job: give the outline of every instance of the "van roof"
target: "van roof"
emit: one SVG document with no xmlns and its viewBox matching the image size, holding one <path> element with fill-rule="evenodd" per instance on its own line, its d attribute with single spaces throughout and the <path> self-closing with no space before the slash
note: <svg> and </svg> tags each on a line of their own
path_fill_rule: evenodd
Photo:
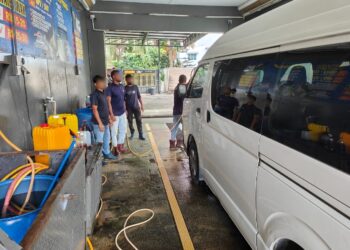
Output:
<svg viewBox="0 0 350 250">
<path fill-rule="evenodd" d="M 211 47 L 203 58 L 203 60 L 232 55 L 253 51 L 271 48 L 306 41 L 310 41 L 321 38 L 328 37 L 333 37 L 340 34 L 348 36 L 346 41 L 350 41 L 350 0 L 294 0 L 282 6 L 264 14 L 229 31 L 225 34 Z"/>
</svg>

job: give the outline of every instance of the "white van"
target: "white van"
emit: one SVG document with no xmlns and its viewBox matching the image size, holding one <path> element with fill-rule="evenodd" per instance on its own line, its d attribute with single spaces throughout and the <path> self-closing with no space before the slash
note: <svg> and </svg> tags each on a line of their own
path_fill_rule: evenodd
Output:
<svg viewBox="0 0 350 250">
<path fill-rule="evenodd" d="M 295 0 L 283 6 L 248 22 L 230 31 L 217 41 L 200 63 L 190 83 L 188 95 L 185 100 L 183 117 L 185 142 L 190 161 L 191 176 L 195 182 L 204 180 L 218 198 L 229 215 L 253 249 L 309 249 L 313 250 L 334 249 L 350 250 L 350 61 L 350 0 Z"/>
</svg>

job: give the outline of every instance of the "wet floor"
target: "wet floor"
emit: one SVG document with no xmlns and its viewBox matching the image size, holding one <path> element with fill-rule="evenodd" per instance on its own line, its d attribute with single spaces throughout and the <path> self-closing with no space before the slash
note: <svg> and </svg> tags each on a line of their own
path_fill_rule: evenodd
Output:
<svg viewBox="0 0 350 250">
<path fill-rule="evenodd" d="M 128 215 L 139 208 L 151 208 L 156 212 L 153 220 L 147 224 L 136 229 L 131 229 L 128 234 L 130 238 L 139 249 L 181 249 L 181 244 L 166 196 L 160 175 L 152 153 L 146 156 L 141 158 L 127 155 L 117 163 L 109 164 L 103 168 L 108 180 L 103 189 L 104 206 L 95 228 L 94 235 L 92 239 L 95 249 L 115 249 L 114 237 L 121 228 Z M 166 124 L 172 119 L 147 119 L 143 123 L 149 123 L 154 136 L 181 210 L 194 245 L 195 249 L 238 249 L 251 249 L 248 245 L 217 200 L 204 183 L 198 186 L 191 183 L 187 156 L 181 150 L 169 151 L 168 142 L 169 133 Z M 144 152 L 149 150 L 151 146 L 147 142 L 143 143 L 136 140 L 130 143 L 135 152 Z M 119 242 L 122 249 L 131 249 L 122 236 Z M 139 221 L 149 215 L 137 217 L 134 221 Z"/>
</svg>

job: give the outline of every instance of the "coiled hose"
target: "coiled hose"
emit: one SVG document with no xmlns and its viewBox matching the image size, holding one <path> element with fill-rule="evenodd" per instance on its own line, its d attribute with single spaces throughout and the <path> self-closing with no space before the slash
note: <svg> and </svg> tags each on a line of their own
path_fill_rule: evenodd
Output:
<svg viewBox="0 0 350 250">
<path fill-rule="evenodd" d="M 31 158 L 27 155 L 26 157 L 31 167 L 31 178 L 27 194 L 25 200 L 20 209 L 19 214 L 22 214 L 23 211 L 30 199 L 34 184 L 35 174 L 35 168 L 34 163 Z M 9 189 L 5 197 L 5 202 L 2 211 L 2 217 L 5 217 L 9 203 L 14 192 L 14 190 Z M 23 151 L 22 150 L 9 140 L 1 130 L 0 131 L 0 136 L 10 147 L 19 152 Z"/>
</svg>

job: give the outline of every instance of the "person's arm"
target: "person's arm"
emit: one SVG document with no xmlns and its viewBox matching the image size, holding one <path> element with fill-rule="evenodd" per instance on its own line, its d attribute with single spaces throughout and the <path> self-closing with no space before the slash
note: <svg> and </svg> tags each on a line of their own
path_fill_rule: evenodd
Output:
<svg viewBox="0 0 350 250">
<path fill-rule="evenodd" d="M 117 120 L 116 119 L 113 112 L 111 101 L 111 92 L 110 88 L 107 88 L 106 90 L 107 100 L 109 112 L 110 117 L 113 122 Z"/>
<path fill-rule="evenodd" d="M 255 126 L 256 126 L 260 118 L 260 113 L 257 109 L 254 114 L 254 116 L 251 124 L 250 129 L 255 130 Z"/>
<path fill-rule="evenodd" d="M 236 117 L 235 122 L 240 123 L 241 113 L 244 105 L 242 105 L 242 107 L 237 109 L 237 113 Z"/>
<path fill-rule="evenodd" d="M 99 129 L 102 133 L 104 130 L 104 126 L 100 118 L 98 111 L 98 99 L 96 95 L 94 94 L 92 94 L 91 97 L 91 102 L 93 114 L 98 124 L 99 128 Z"/>
<path fill-rule="evenodd" d="M 242 112 L 238 111 L 237 117 L 235 121 L 238 123 L 240 122 L 241 113 Z"/>
<path fill-rule="evenodd" d="M 99 128 L 100 131 L 103 132 L 104 132 L 105 129 L 103 124 L 100 118 L 98 111 L 98 106 L 96 105 L 92 105 L 92 108 L 93 114 L 98 124 Z"/>
<path fill-rule="evenodd" d="M 141 111 L 144 112 L 144 106 L 141 94 L 140 93 L 138 86 L 137 88 L 137 94 L 138 100 L 140 104 Z"/>
</svg>

